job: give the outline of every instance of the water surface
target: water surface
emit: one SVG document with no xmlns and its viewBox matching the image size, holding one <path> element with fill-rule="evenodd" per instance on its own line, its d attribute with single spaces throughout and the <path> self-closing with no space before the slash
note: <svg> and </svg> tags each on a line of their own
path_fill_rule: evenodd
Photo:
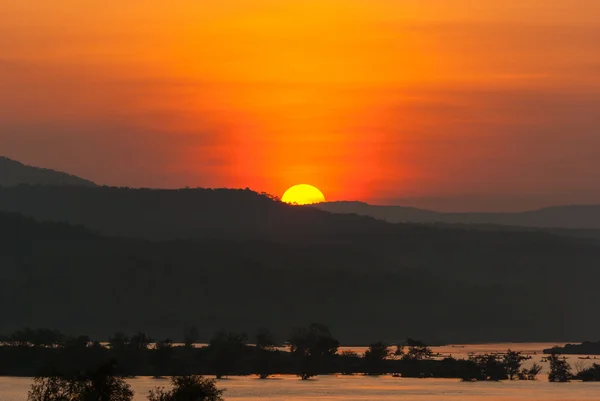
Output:
<svg viewBox="0 0 600 401">
<path fill-rule="evenodd" d="M 217 382 L 220 388 L 226 388 L 225 399 L 229 401 L 253 400 L 340 401 L 389 401 L 393 400 L 418 401 L 462 400 L 495 401 L 513 400 L 526 401 L 565 400 L 573 401 L 590 400 L 600 400 L 600 383 L 548 383 L 546 379 L 547 373 L 547 363 L 541 363 L 545 368 L 537 381 L 491 382 L 464 383 L 456 379 L 422 379 L 394 378 L 390 376 L 375 377 L 331 375 L 318 377 L 308 381 L 302 381 L 294 376 L 277 376 L 268 380 L 260 380 L 254 377 L 234 377 Z M 528 365 L 535 361 L 540 362 L 543 357 L 541 350 L 558 344 L 536 343 L 523 344 L 492 344 L 437 347 L 433 348 L 434 352 L 453 355 L 458 358 L 465 357 L 472 353 L 486 353 L 503 352 L 510 348 L 533 356 Z M 0 377 L 0 401 L 26 401 L 28 390 L 32 382 L 31 378 L 20 378 Z M 144 377 L 128 380 L 136 394 L 134 401 L 144 401 L 149 390 L 157 386 L 168 386 L 168 380 Z M 582 356 L 573 356 L 569 358 L 571 365 L 589 365 L 595 361 L 578 359 Z M 354 347 L 358 351 L 362 351 L 362 347 Z"/>
</svg>

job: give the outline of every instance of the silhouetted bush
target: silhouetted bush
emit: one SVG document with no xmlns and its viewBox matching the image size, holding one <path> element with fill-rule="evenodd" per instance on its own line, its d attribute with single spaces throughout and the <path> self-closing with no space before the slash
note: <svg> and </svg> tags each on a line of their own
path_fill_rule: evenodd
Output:
<svg viewBox="0 0 600 401">
<path fill-rule="evenodd" d="M 224 391 L 218 389 L 214 381 L 195 375 L 190 376 L 174 377 L 171 380 L 172 389 L 168 390 L 161 388 L 157 388 L 150 391 L 148 397 L 148 401 L 219 401 L 223 400 L 222 395 Z"/>
<path fill-rule="evenodd" d="M 576 379 L 578 379 L 586 382 L 593 381 L 600 381 L 600 365 L 595 363 L 590 367 L 588 368 L 583 370 L 576 375 Z"/>
<path fill-rule="evenodd" d="M 35 377 L 34 382 L 28 394 L 28 401 L 130 401 L 133 396 L 133 392 L 128 384 L 121 378 L 114 375 L 114 363 L 111 362 L 103 365 L 93 371 L 83 374 L 76 374 L 70 377 L 56 375 L 52 375 L 47 377 Z"/>
<path fill-rule="evenodd" d="M 531 381 L 536 380 L 538 374 L 543 370 L 542 366 L 536 363 L 532 363 L 534 364 L 528 369 L 525 369 L 525 368 L 520 371 L 518 376 L 520 380 L 529 380 Z"/>
</svg>

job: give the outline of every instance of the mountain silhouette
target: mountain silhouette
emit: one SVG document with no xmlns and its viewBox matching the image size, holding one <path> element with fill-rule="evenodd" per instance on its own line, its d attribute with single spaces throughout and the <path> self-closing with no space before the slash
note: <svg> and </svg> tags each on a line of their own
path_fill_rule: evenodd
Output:
<svg viewBox="0 0 600 401">
<path fill-rule="evenodd" d="M 433 224 L 410 223 L 394 224 L 371 217 L 354 214 L 332 213 L 313 207 L 291 206 L 250 190 L 222 189 L 190 189 L 168 190 L 70 186 L 39 186 L 21 185 L 13 187 L 0 187 L 0 211 L 19 213 L 43 221 L 56 221 L 85 226 L 104 235 L 157 240 L 194 239 L 258 240 L 299 243 L 326 243 L 330 244 L 359 241 L 364 244 L 382 245 L 388 243 L 390 238 L 399 235 L 407 236 L 429 230 L 429 226 L 466 231 L 482 231 L 503 235 L 519 232 L 545 232 L 566 236 L 600 238 L 600 232 L 596 230 L 543 229 L 511 226 L 439 223 Z"/>
<path fill-rule="evenodd" d="M 206 341 L 217 329 L 252 332 L 259 327 L 270 327 L 283 339 L 292 328 L 316 321 L 328 323 L 344 343 L 363 344 L 380 338 L 395 341 L 408 335 L 433 341 L 469 342 L 484 341 L 569 341 L 593 337 L 600 329 L 600 323 L 589 317 L 600 305 L 596 284 L 600 279 L 600 240 L 564 234 L 569 230 L 516 229 L 510 226 L 392 223 L 366 216 L 330 212 L 311 207 L 290 206 L 268 196 L 248 190 L 216 189 L 157 190 L 68 185 L 20 185 L 0 187 L 0 305 L 5 305 L 0 333 L 24 327 L 49 327 L 106 338 L 114 331 L 147 331 L 156 336 L 175 338 L 186 327 L 198 325 Z"/>
<path fill-rule="evenodd" d="M 495 225 L 519 227 L 581 229 L 600 229 L 600 205 L 577 205 L 550 207 L 537 210 L 514 213 L 445 213 L 404 206 L 381 206 L 351 201 L 321 203 L 305 207 L 337 214 L 352 214 L 369 217 L 392 223 L 417 223 L 426 224 L 439 223 L 465 225 Z M 226 196 L 224 190 L 204 190 L 212 191 L 213 197 L 208 196 L 209 192 L 204 192 L 204 196 L 195 206 L 193 196 L 186 197 L 187 205 L 170 205 L 176 208 L 184 207 L 185 210 L 176 211 L 168 210 L 169 205 L 161 205 L 162 199 L 169 201 L 174 200 L 173 191 L 152 192 L 146 189 L 119 189 L 129 191 L 127 196 L 120 198 L 117 190 L 112 188 L 110 196 L 106 195 L 109 191 L 102 193 L 112 201 L 119 202 L 125 198 L 145 210 L 145 217 L 158 220 L 161 216 L 151 216 L 154 209 L 160 214 L 187 213 L 192 225 L 194 219 L 198 218 L 200 223 L 206 223 L 205 219 L 195 216 L 203 213 L 203 208 L 211 207 L 211 202 L 216 200 L 236 203 L 236 198 Z M 0 186 L 9 187 L 21 185 L 70 186 L 96 187 L 93 182 L 69 174 L 48 169 L 28 166 L 5 157 L 0 157 Z M 57 210 L 50 211 L 51 207 L 43 208 L 30 206 L 34 209 L 9 207 L 0 203 L 0 210 L 20 212 L 42 219 L 66 221 L 76 224 L 86 224 L 86 215 L 91 204 L 74 205 L 81 210 L 71 212 L 78 215 L 76 219 Z M 238 201 L 251 203 L 258 200 L 247 193 L 243 200 L 238 190 Z M 65 195 L 42 190 L 39 196 L 59 197 Z M 599 232 L 582 232 L 581 236 L 600 237 Z M 158 237 L 162 236 L 154 226 L 146 235 L 153 232 Z M 237 215 L 236 211 L 232 210 L 231 218 L 246 219 Z M 153 209 L 145 205 L 147 201 L 154 202 Z M 131 211 L 133 215 L 140 214 L 134 206 Z M 109 232 L 117 235 L 126 234 L 127 230 L 121 232 Z M 114 204 L 123 211 L 127 206 Z M 309 217 L 323 216 L 308 212 Z M 93 207 L 91 213 L 100 213 Z M 26 189 L 21 194 L 26 197 Z M 245 222 L 252 225 L 256 222 Z M 271 216 L 262 216 L 267 219 Z M 178 198 L 184 200 L 183 196 Z"/>
<path fill-rule="evenodd" d="M 25 165 L 17 161 L 12 160 L 6 157 L 0 156 L 0 186 L 14 186 L 23 184 L 36 185 L 66 185 L 89 186 L 97 185 L 91 181 L 58 171 L 30 166 Z"/>
<path fill-rule="evenodd" d="M 359 202 L 340 201 L 312 205 L 316 208 L 334 213 L 351 214 L 367 216 L 394 223 L 410 222 L 417 223 L 477 224 L 485 224 L 548 228 L 591 229 L 600 229 L 600 205 L 575 205 L 550 207 L 537 210 L 514 213 L 444 213 L 403 206 L 380 206 Z"/>
</svg>

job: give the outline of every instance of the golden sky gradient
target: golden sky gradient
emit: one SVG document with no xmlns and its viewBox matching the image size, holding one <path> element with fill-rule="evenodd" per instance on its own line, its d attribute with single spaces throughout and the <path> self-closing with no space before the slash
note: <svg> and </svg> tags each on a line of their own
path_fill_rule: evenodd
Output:
<svg viewBox="0 0 600 401">
<path fill-rule="evenodd" d="M 600 162 L 596 155 L 600 145 L 600 4 L 599 0 L 505 0 L 501 2 L 454 0 L 147 0 L 113 1 L 101 0 L 0 0 L 0 153 L 32 164 L 62 169 L 110 185 L 165 187 L 195 186 L 246 187 L 279 195 L 292 184 L 309 183 L 323 190 L 328 200 L 356 199 L 378 203 L 411 202 L 417 205 L 449 210 L 518 209 L 560 203 L 600 202 Z"/>
</svg>

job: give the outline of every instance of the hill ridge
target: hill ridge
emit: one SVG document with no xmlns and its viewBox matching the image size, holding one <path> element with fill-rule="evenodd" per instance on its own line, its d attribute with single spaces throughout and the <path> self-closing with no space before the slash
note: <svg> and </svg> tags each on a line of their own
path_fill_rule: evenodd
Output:
<svg viewBox="0 0 600 401">
<path fill-rule="evenodd" d="M 337 201 L 311 205 L 313 207 L 333 213 L 346 214 L 354 214 L 372 217 L 392 223 L 404 223 L 408 222 L 421 223 L 474 224 L 486 224 L 540 228 L 593 229 L 600 229 L 600 204 L 576 204 L 552 206 L 518 212 L 441 212 L 408 206 L 394 205 L 372 205 L 364 202 L 352 201 Z"/>
<path fill-rule="evenodd" d="M 68 173 L 52 169 L 27 165 L 23 163 L 4 156 L 0 156 L 0 186 L 35 185 L 60 185 L 93 186 L 97 186 L 94 182 Z"/>
</svg>

